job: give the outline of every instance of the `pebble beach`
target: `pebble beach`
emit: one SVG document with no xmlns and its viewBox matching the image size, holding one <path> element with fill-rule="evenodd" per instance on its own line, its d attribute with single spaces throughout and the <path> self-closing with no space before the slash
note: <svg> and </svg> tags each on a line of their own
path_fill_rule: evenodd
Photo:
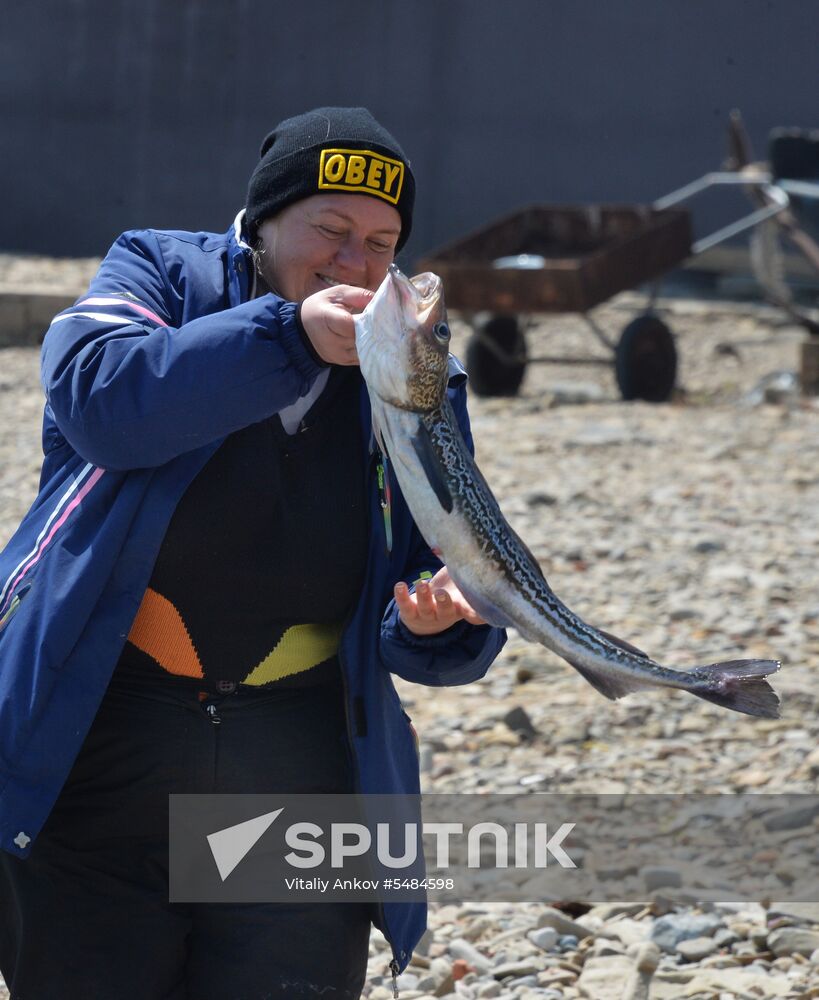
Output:
<svg viewBox="0 0 819 1000">
<path fill-rule="evenodd" d="M 532 549 L 557 596 L 586 620 L 633 643 L 667 666 L 679 667 L 745 656 L 782 660 L 772 681 L 782 701 L 781 719 L 761 720 L 734 714 L 680 692 L 649 690 L 610 703 L 552 653 L 514 634 L 485 679 L 463 688 L 428 689 L 398 680 L 399 695 L 418 732 L 424 792 L 703 793 L 816 793 L 819 776 L 819 603 L 816 562 L 819 546 L 819 402 L 801 397 L 796 382 L 802 333 L 775 309 L 757 304 L 660 300 L 660 313 L 676 334 L 680 357 L 679 392 L 669 404 L 623 403 L 609 367 L 531 363 L 518 397 L 469 400 L 478 463 L 512 526 Z M 398 984 L 401 1000 L 439 997 L 562 1000 L 738 1000 L 819 997 L 819 902 L 695 902 L 681 892 L 674 868 L 635 873 L 645 893 L 637 902 L 438 903 L 431 906 L 429 930 Z M 40 465 L 38 351 L 29 347 L 0 349 L 0 546 L 6 542 L 35 495 Z M 527 334 L 528 352 L 603 357 L 603 350 L 579 316 L 537 317 Z M 791 841 L 819 843 L 819 811 L 792 821 L 763 861 L 785 887 L 800 877 Z M 374 930 L 365 998 L 387 1000 L 393 996 L 387 944 Z M 594 312 L 596 321 L 613 336 L 645 306 L 638 293 L 625 293 Z M 95 262 L 42 262 L 54 279 L 80 291 Z M 1 258 L 0 284 L 25 283 L 31 261 Z M 453 315 L 453 351 L 462 356 L 469 327 Z"/>
</svg>

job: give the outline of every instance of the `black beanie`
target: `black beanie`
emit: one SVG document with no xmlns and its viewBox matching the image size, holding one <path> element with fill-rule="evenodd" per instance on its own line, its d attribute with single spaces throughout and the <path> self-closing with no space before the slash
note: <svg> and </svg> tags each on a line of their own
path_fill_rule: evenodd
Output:
<svg viewBox="0 0 819 1000">
<path fill-rule="evenodd" d="M 246 207 L 246 226 L 251 242 L 255 241 L 259 224 L 294 202 L 319 193 L 332 192 L 363 194 L 379 198 L 393 205 L 401 216 L 401 231 L 396 250 L 404 246 L 411 232 L 415 185 L 409 162 L 398 143 L 373 117 L 367 109 L 323 107 L 283 121 L 264 139 L 260 152 L 261 158 L 250 179 Z"/>
</svg>

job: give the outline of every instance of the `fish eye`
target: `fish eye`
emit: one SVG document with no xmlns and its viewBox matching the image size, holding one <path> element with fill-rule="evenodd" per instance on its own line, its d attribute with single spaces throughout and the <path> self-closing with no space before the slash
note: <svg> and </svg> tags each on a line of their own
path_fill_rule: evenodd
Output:
<svg viewBox="0 0 819 1000">
<path fill-rule="evenodd" d="M 432 331 L 437 340 L 442 343 L 447 343 L 450 339 L 450 331 L 448 325 L 445 323 L 441 322 L 435 324 Z"/>
</svg>

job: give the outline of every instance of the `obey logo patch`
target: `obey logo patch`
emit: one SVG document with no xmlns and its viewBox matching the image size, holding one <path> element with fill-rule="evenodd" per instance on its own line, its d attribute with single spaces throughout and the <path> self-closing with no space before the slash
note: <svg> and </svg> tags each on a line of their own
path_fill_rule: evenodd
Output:
<svg viewBox="0 0 819 1000">
<path fill-rule="evenodd" d="M 323 149 L 320 156 L 318 187 L 324 190 L 352 191 L 374 195 L 394 204 L 398 203 L 404 179 L 404 166 L 402 162 L 369 150 Z"/>
</svg>

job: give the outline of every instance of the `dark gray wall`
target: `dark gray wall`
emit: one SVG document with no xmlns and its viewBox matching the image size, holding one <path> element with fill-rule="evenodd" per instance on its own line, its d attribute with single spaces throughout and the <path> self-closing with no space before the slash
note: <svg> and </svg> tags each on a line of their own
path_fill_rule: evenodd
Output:
<svg viewBox="0 0 819 1000">
<path fill-rule="evenodd" d="M 261 138 L 280 118 L 320 104 L 366 104 L 399 138 L 412 159 L 420 190 L 415 232 L 408 248 L 409 258 L 530 201 L 647 201 L 719 165 L 728 111 L 740 106 L 760 157 L 770 128 L 778 124 L 819 125 L 819 2 L 815 0 L 402 0 L 266 3 L 247 0 L 39 0 L 6 6 L 0 30 L 0 192 L 0 248 L 68 255 L 103 253 L 118 231 L 135 226 L 224 229 L 240 206 Z"/>
</svg>

